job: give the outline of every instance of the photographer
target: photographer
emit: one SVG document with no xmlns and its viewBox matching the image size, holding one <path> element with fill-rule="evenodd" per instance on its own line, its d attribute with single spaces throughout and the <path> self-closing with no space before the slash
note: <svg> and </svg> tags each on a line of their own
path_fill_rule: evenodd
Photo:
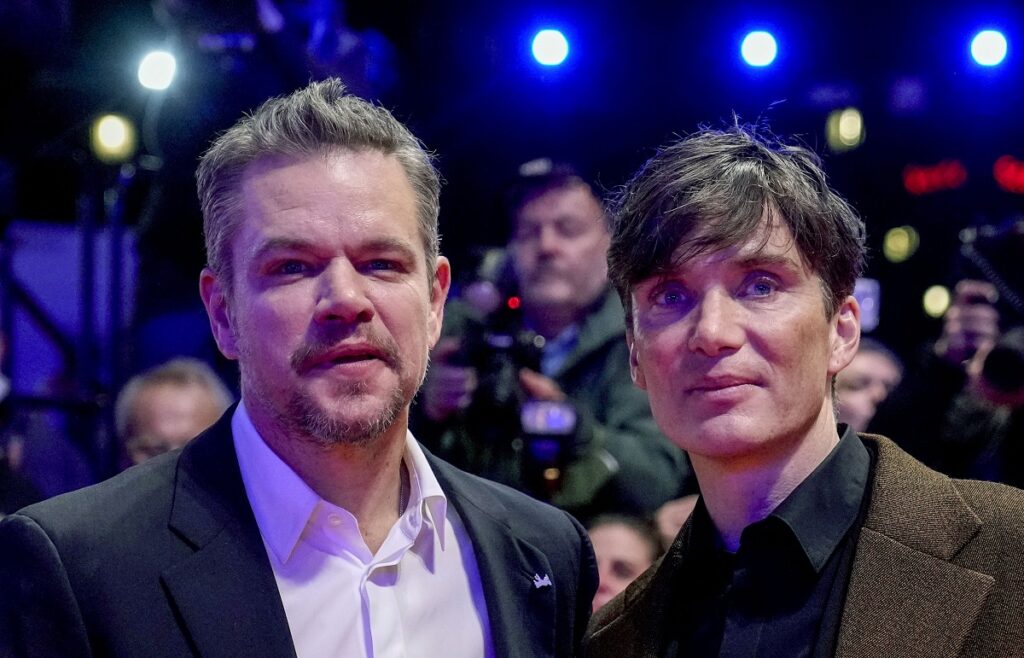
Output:
<svg viewBox="0 0 1024 658">
<path fill-rule="evenodd" d="M 490 301 L 448 303 L 442 339 L 432 354 L 431 366 L 414 412 L 415 432 L 431 450 L 469 471 L 519 488 L 586 519 L 607 512 L 648 513 L 680 493 L 688 470 L 683 454 L 664 439 L 653 422 L 646 395 L 631 383 L 621 303 L 608 285 L 606 258 L 609 236 L 601 204 L 585 181 L 572 169 L 537 160 L 524 166 L 506 201 L 514 232 L 507 249 L 518 290 L 515 298 L 500 294 Z"/>
</svg>

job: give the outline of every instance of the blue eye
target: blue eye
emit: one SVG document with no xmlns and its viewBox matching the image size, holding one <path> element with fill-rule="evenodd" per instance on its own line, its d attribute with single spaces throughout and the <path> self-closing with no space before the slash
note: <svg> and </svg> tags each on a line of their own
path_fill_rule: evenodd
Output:
<svg viewBox="0 0 1024 658">
<path fill-rule="evenodd" d="M 778 287 L 778 283 L 775 279 L 765 276 L 759 276 L 747 283 L 743 290 L 743 296 L 756 297 L 767 297 L 777 291 Z"/>
<path fill-rule="evenodd" d="M 397 264 L 391 260 L 379 259 L 375 259 L 368 262 L 366 266 L 366 269 L 374 271 L 386 271 L 397 270 L 398 268 Z"/>
<path fill-rule="evenodd" d="M 686 304 L 689 299 L 684 290 L 677 286 L 671 285 L 657 287 L 651 294 L 650 299 L 653 306 L 660 307 L 677 307 Z"/>
<path fill-rule="evenodd" d="M 308 270 L 307 264 L 297 260 L 288 260 L 278 265 L 275 269 L 277 273 L 289 275 L 300 274 Z"/>
</svg>

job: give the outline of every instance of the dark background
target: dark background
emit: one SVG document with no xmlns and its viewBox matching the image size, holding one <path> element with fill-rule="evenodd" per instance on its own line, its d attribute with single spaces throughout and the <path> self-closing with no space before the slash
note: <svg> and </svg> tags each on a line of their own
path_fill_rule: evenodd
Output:
<svg viewBox="0 0 1024 658">
<path fill-rule="evenodd" d="M 868 274 L 882 281 L 882 318 L 876 334 L 906 354 L 940 326 L 921 311 L 921 295 L 930 284 L 951 284 L 966 272 L 956 253 L 962 227 L 1004 221 L 1021 213 L 1024 197 L 1001 190 L 994 182 L 991 165 L 1004 153 L 1024 160 L 1020 43 L 1024 45 L 1024 13 L 1018 3 L 892 1 L 888 3 L 508 1 L 489 2 L 348 2 L 343 23 L 372 54 L 342 66 L 352 87 L 392 108 L 437 155 L 446 183 L 442 199 L 442 244 L 460 272 L 469 271 L 476 246 L 502 244 L 507 232 L 496 199 L 518 164 L 541 155 L 574 162 L 604 190 L 613 189 L 671 136 L 739 117 L 795 135 L 824 155 L 833 183 L 865 216 L 873 254 Z M 196 275 L 203 262 L 199 217 L 191 177 L 198 154 L 211 136 L 268 95 L 290 91 L 313 76 L 301 55 L 303 27 L 296 22 L 297 43 L 261 39 L 253 52 L 225 56 L 199 53 L 190 40 L 197 28 L 243 31 L 256 25 L 250 2 L 161 3 L 184 8 L 171 21 L 157 21 L 150 1 L 96 2 L 51 0 L 47 2 L 5 2 L 0 11 L 0 51 L 7 68 L 0 108 L 0 213 L 2 217 L 74 223 L 82 194 L 98 202 L 117 169 L 97 164 L 88 151 L 88 123 L 102 111 L 120 111 L 151 127 L 143 151 L 163 156 L 160 172 L 140 172 L 128 193 L 124 221 L 140 229 L 140 265 L 136 308 L 142 322 L 170 308 L 196 306 Z M 964 163 L 969 177 L 961 189 L 915 197 L 904 190 L 901 175 L 907 164 L 931 165 L 952 157 Z M 149 48 L 170 43 L 179 55 L 179 77 L 164 95 L 143 90 L 134 79 L 138 60 Z M 852 104 L 864 114 L 868 138 L 859 149 L 837 155 L 827 152 L 824 129 L 828 112 Z M 985 70 L 970 61 L 967 44 L 978 28 L 999 26 L 1010 40 L 1009 56 L 999 69 Z M 747 68 L 738 57 L 739 39 L 750 28 L 771 28 L 780 42 L 780 56 L 767 71 Z M 538 67 L 528 52 L 533 33 L 542 26 L 563 29 L 572 45 L 568 61 L 559 68 Z M 921 232 L 920 250 L 907 262 L 892 265 L 881 256 L 881 240 L 887 228 L 907 224 Z M 917 91 L 909 105 L 894 100 L 908 84 Z"/>
</svg>

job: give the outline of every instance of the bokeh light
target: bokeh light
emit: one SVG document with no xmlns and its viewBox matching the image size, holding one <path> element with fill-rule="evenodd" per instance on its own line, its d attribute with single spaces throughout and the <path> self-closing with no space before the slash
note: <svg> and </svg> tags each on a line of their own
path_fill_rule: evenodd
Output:
<svg viewBox="0 0 1024 658">
<path fill-rule="evenodd" d="M 741 56 L 747 64 L 754 67 L 764 67 L 770 65 L 776 58 L 778 51 L 777 42 L 771 33 L 759 30 L 748 33 L 743 40 L 741 46 Z"/>
<path fill-rule="evenodd" d="M 532 43 L 532 53 L 537 62 L 546 66 L 556 66 L 562 64 L 567 58 L 569 51 L 568 39 L 559 31 L 554 29 L 545 29 L 538 32 L 535 36 Z"/>
<path fill-rule="evenodd" d="M 176 72 L 177 64 L 174 55 L 166 51 L 159 50 L 148 53 L 141 61 L 138 68 L 138 79 L 141 85 L 148 89 L 158 91 L 167 89 L 173 82 Z"/>
</svg>

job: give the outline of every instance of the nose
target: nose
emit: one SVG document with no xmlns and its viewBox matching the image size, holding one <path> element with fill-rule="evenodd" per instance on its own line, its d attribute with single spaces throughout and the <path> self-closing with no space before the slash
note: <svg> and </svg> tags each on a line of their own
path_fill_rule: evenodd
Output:
<svg viewBox="0 0 1024 658">
<path fill-rule="evenodd" d="M 350 324 L 369 321 L 374 315 L 373 305 L 368 295 L 366 279 L 348 260 L 336 259 L 323 269 L 319 277 L 315 310 L 315 320 L 319 323 L 338 322 Z"/>
<path fill-rule="evenodd" d="M 550 225 L 545 225 L 540 228 L 538 238 L 538 249 L 541 254 L 550 254 L 558 250 L 560 243 L 556 228 Z"/>
<path fill-rule="evenodd" d="M 724 291 L 712 290 L 703 295 L 693 310 L 694 325 L 687 345 L 692 351 L 701 352 L 709 356 L 717 356 L 721 353 L 738 349 L 742 344 L 743 332 L 738 320 L 736 302 Z"/>
</svg>

